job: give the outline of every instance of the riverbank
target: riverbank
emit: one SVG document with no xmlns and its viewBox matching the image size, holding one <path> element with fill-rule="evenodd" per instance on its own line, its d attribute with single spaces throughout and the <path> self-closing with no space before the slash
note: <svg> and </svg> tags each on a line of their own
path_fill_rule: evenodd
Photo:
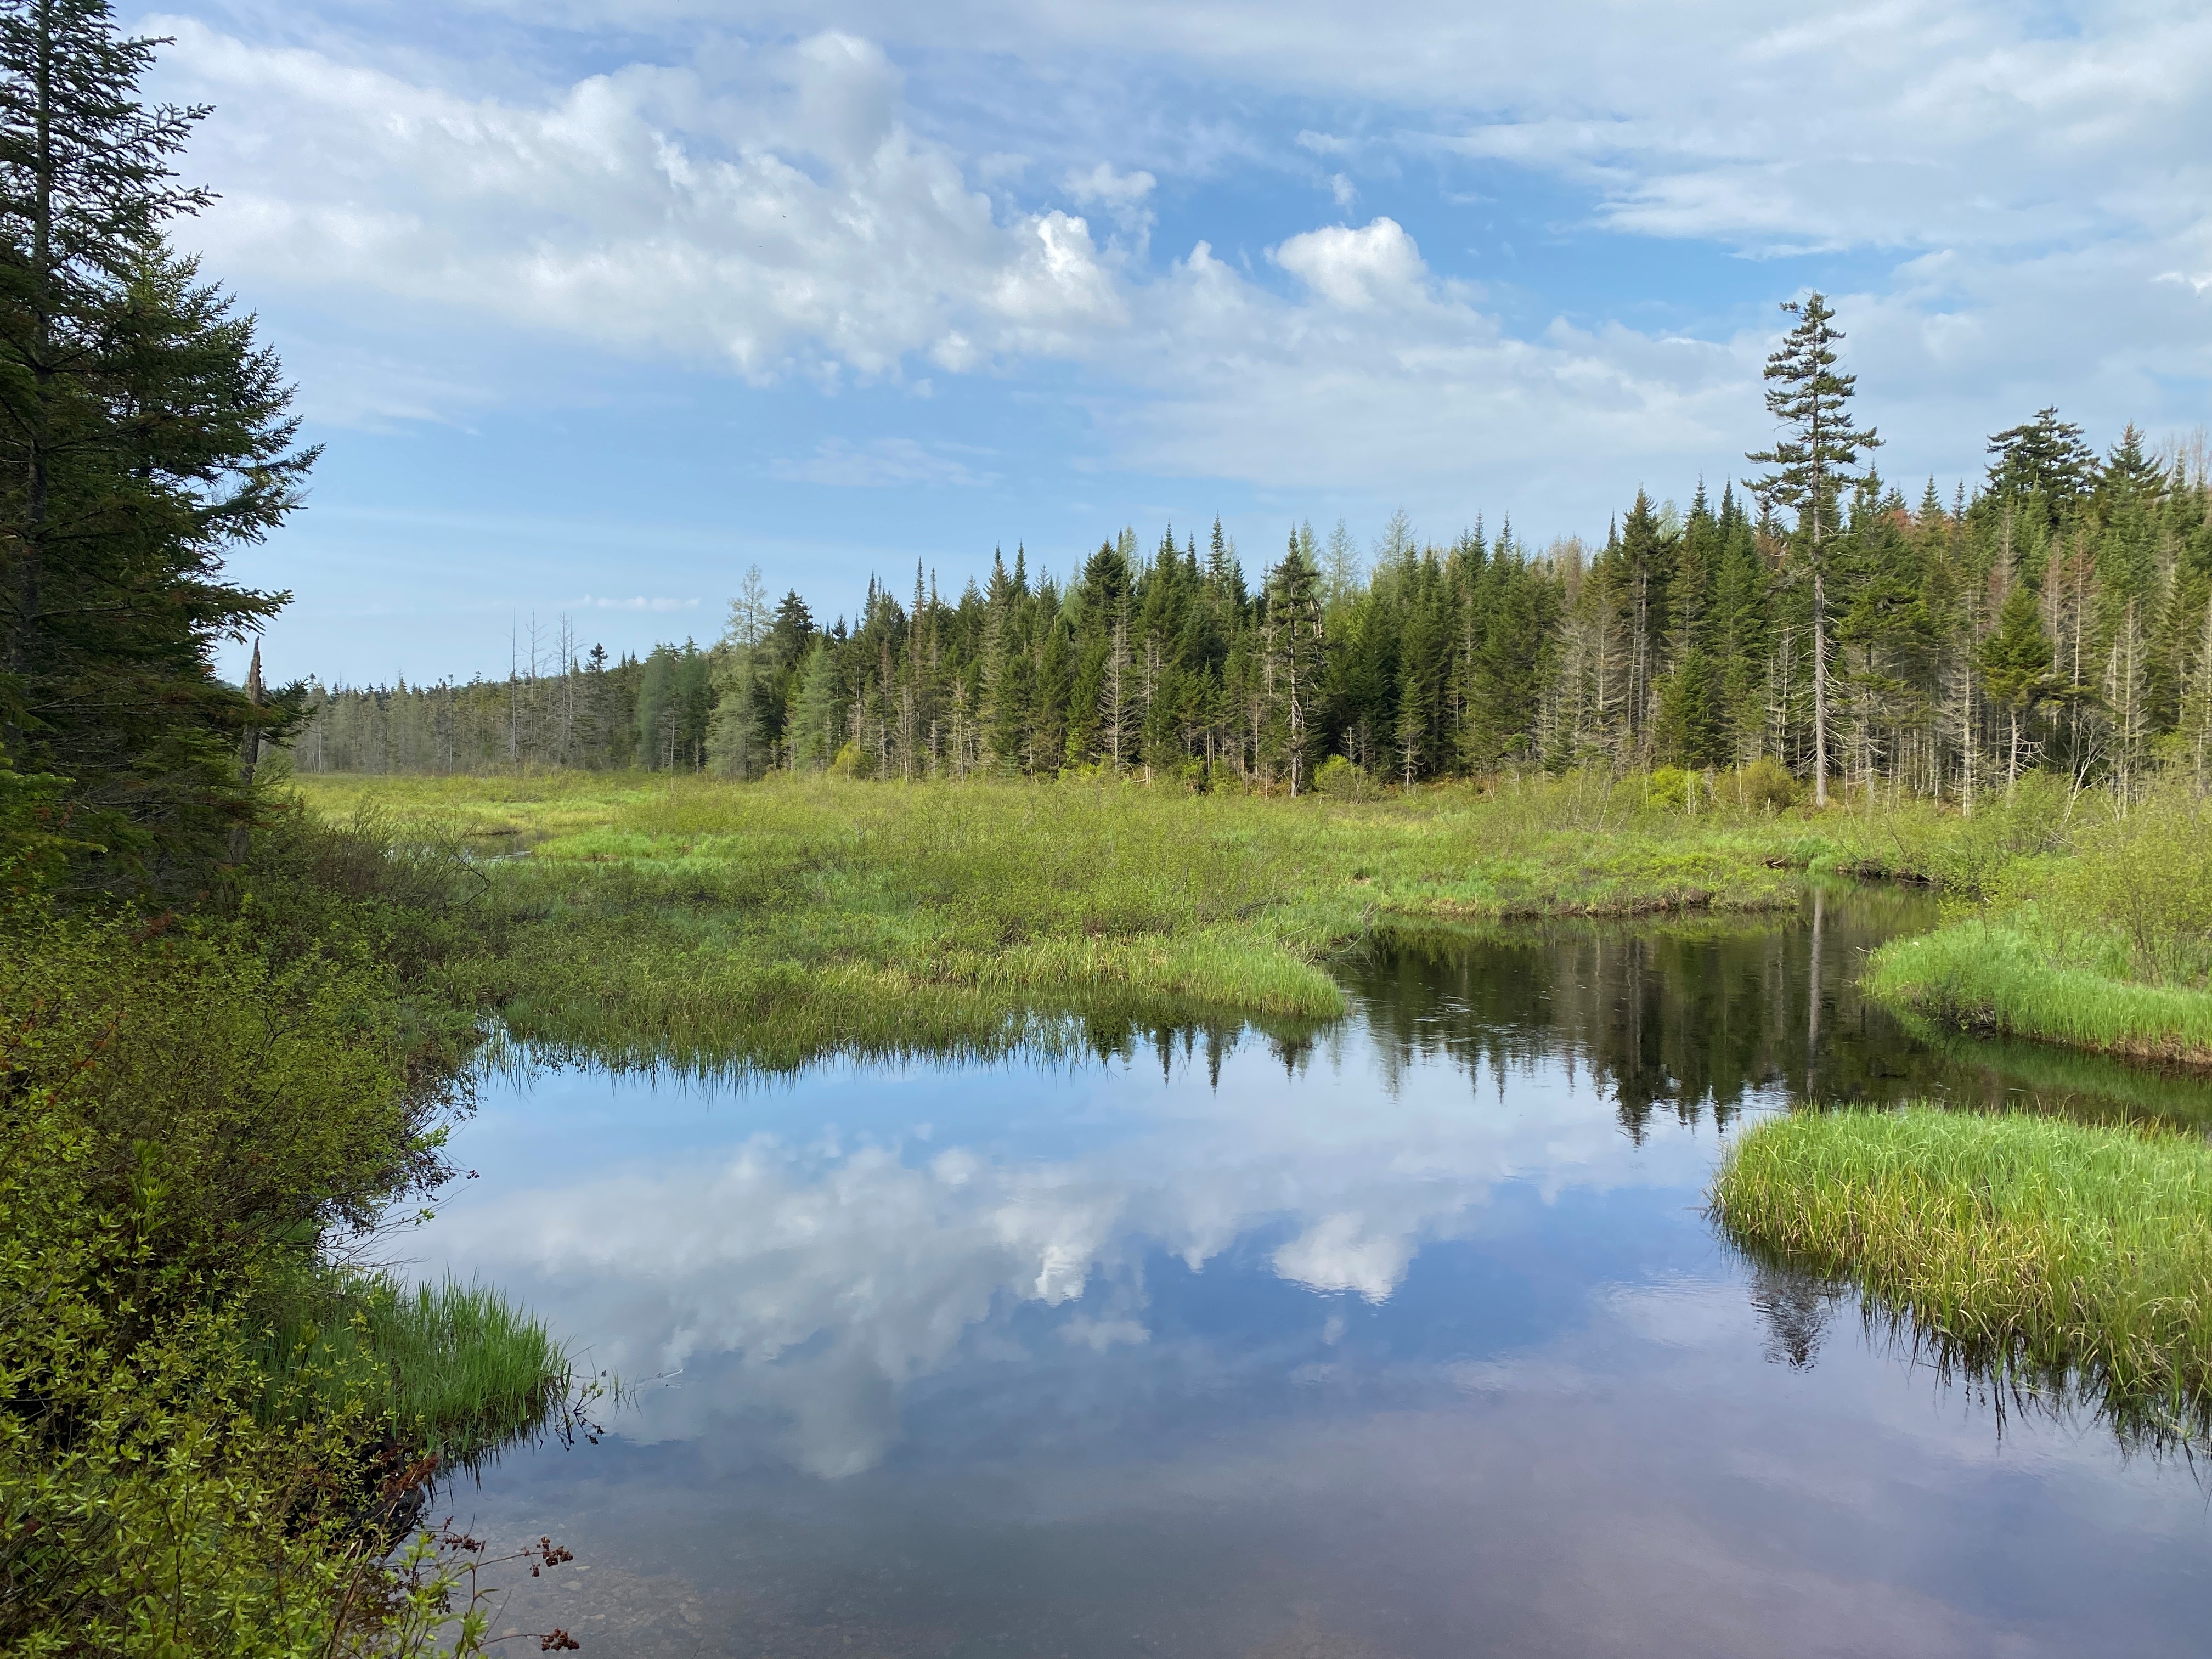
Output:
<svg viewBox="0 0 2212 1659">
<path fill-rule="evenodd" d="M 1885 945 L 1871 958 L 1863 982 L 1870 995 L 1952 1029 L 2028 1039 L 2142 1061 L 2212 1068 L 2212 993 L 2190 988 L 2139 983 L 2054 960 L 2051 947 L 2025 929 L 1976 919 Z"/>
<path fill-rule="evenodd" d="M 1855 1284 L 1885 1310 L 1909 1315 L 1942 1359 L 2063 1399 L 2070 1384 L 2086 1384 L 2124 1431 L 2201 1434 L 2212 1421 L 2212 1151 L 2198 1135 L 2075 1123 L 2054 1117 L 1917 1108 L 1899 1111 L 1804 1111 L 1756 1126 L 1735 1144 L 1711 1187 L 1712 1210 L 1731 1238 L 1756 1255 Z"/>
<path fill-rule="evenodd" d="M 386 1557 L 434 1481 L 548 1424 L 570 1402 L 576 1378 L 561 1346 L 528 1315 L 477 1285 L 409 1289 L 354 1263 L 380 1253 L 374 1233 L 393 1208 L 428 1202 L 452 1172 L 441 1153 L 447 1127 L 470 1107 L 466 1069 L 480 1026 L 434 977 L 456 927 L 441 873 L 373 841 L 321 830 L 294 815 L 258 832 L 247 865 L 190 910 L 61 902 L 19 885 L 0 904 L 0 1279 L 12 1292 L 0 1347 L 0 1646 L 54 1653 L 413 1651 L 442 1620 L 447 1567 L 433 1546 L 396 1577 Z"/>
<path fill-rule="evenodd" d="M 1871 958 L 1865 981 L 1869 992 L 1887 1004 L 1956 1030 L 2008 1036 L 2145 1061 L 2212 1067 L 2212 816 L 2193 791 L 2175 781 L 2121 816 L 2087 812 L 2053 842 L 2062 852 L 2014 859 L 1992 871 L 1976 892 L 1977 912 L 1929 934 L 1890 942 Z"/>
</svg>

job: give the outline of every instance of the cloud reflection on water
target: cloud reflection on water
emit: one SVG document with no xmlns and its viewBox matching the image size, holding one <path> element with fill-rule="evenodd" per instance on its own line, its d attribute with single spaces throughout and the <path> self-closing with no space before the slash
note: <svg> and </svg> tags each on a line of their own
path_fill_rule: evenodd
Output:
<svg viewBox="0 0 2212 1659">
<path fill-rule="evenodd" d="M 849 1109 L 850 1079 L 805 1078 L 777 1100 L 738 1102 L 728 1144 L 657 1152 L 650 1143 L 660 1121 L 698 1109 L 670 1092 L 630 1092 L 639 1149 L 615 1169 L 461 1194 L 423 1238 L 425 1267 L 490 1277 L 523 1297 L 603 1366 L 630 1380 L 682 1372 L 671 1387 L 644 1391 L 620 1431 L 647 1441 L 699 1437 L 719 1419 L 766 1420 L 782 1458 L 817 1476 L 852 1475 L 878 1462 L 898 1437 L 902 1392 L 963 1358 L 1019 1357 L 1036 1327 L 1014 1315 L 1044 1310 L 1060 1353 L 1126 1354 L 1149 1341 L 1144 1262 L 1165 1255 L 1199 1272 L 1247 1245 L 1274 1275 L 1317 1293 L 1386 1301 L 1425 1246 L 1471 1231 L 1501 1182 L 1529 1182 L 1549 1200 L 1563 1190 L 1699 1183 L 1715 1140 L 1677 1127 L 1635 1146 L 1591 1080 L 1549 1060 L 1474 1074 L 1443 1059 L 1387 1066 L 1364 1031 L 1294 1073 L 1251 1048 L 1231 1056 L 1216 1088 L 1188 1066 L 1161 1081 L 1117 1066 L 1088 1073 L 915 1067 L 875 1098 L 896 1115 L 865 1139 L 834 1127 L 823 1114 Z M 945 1147 L 921 1139 L 946 1095 L 1003 1097 L 1012 1119 L 1045 1118 L 1090 1095 L 1111 1103 L 1098 1145 L 1034 1157 L 1021 1144 Z M 469 1157 L 496 1170 L 498 1152 L 477 1143 L 544 1126 L 542 1110 L 495 1098 L 470 1134 Z"/>
</svg>

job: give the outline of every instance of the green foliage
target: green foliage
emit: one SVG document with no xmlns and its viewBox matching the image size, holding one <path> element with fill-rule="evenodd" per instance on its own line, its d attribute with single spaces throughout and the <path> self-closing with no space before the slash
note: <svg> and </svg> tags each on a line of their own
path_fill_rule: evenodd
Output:
<svg viewBox="0 0 2212 1659">
<path fill-rule="evenodd" d="M 1867 983 L 1875 995 L 1942 1024 L 1994 1031 L 2136 1057 L 2212 1064 L 2212 831 L 2204 801 L 2176 780 L 2129 811 L 2072 815 L 2067 794 L 2054 781 L 2020 790 L 2018 800 L 1975 819 L 1968 833 L 1951 838 L 1948 860 L 1952 886 L 1983 901 L 1983 914 L 1929 935 L 1887 944 L 1870 962 Z"/>
<path fill-rule="evenodd" d="M 1987 803 L 1969 817 L 1927 802 L 1907 801 L 1880 810 L 1832 817 L 1820 830 L 1848 851 L 1837 867 L 1858 874 L 1912 878 L 1938 886 L 1960 902 L 1982 904 L 2002 896 L 2026 863 L 2065 851 L 2067 823 L 2075 803 L 2061 781 L 2039 774 L 2025 779 L 2011 797 Z"/>
<path fill-rule="evenodd" d="M 0 1282 L 9 1285 L 9 1317 L 0 1323 L 0 1378 L 11 1406 L 0 1418 L 0 1647 L 24 1654 L 305 1654 L 324 1650 L 331 1614 L 360 1555 L 340 1537 L 350 1507 L 370 1495 L 326 1491 L 322 1471 L 359 1464 L 367 1439 L 357 1413 L 320 1417 L 310 1433 L 263 1432 L 246 1407 L 259 1382 L 244 1356 L 237 1310 L 210 1297 L 204 1274 L 167 1262 L 136 1214 L 99 1207 L 106 1180 L 89 1142 L 48 1091 L 15 1091 L 9 1099 L 0 1167 Z"/>
<path fill-rule="evenodd" d="M 263 944 L 247 921 L 56 913 L 24 902 L 0 915 L 0 1280 L 10 1301 L 0 1329 L 0 1646 L 22 1653 L 301 1654 L 390 1650 L 403 1626 L 427 1642 L 444 1582 L 434 1565 L 402 1583 L 380 1565 L 400 1504 L 430 1470 L 415 1453 L 434 1444 L 466 1459 L 550 1407 L 567 1389 L 567 1366 L 541 1333 L 483 1292 L 413 1293 L 317 1267 L 322 1240 L 368 1225 L 395 1199 L 441 1178 L 441 1119 L 459 1105 L 450 1036 L 410 1014 L 402 979 L 345 930 L 374 908 L 356 896 L 325 908 L 325 941 Z M 335 840 L 301 828 L 294 854 Z"/>
<path fill-rule="evenodd" d="M 277 1291 L 267 1259 L 215 1270 L 201 1252 L 180 1255 L 160 1183 L 140 1183 L 129 1209 L 114 1209 L 106 1162 L 59 1089 L 11 1086 L 0 1121 L 0 1283 L 8 1286 L 8 1318 L 0 1323 L 0 1382 L 10 1407 L 0 1415 L 0 1650 L 28 1656 L 233 1656 L 265 1659 L 481 1652 L 482 1619 L 453 1626 L 456 1589 L 468 1589 L 467 1553 L 426 1533 L 392 1564 L 385 1559 L 433 1467 L 392 1437 L 418 1421 L 460 1435 L 464 1456 L 494 1425 L 464 1398 L 480 1335 L 500 1337 L 512 1384 L 529 1358 L 527 1328 L 474 1294 L 372 1297 L 360 1349 L 294 1352 L 301 1364 L 275 1367 L 255 1308 Z M 447 1364 L 427 1388 L 406 1379 L 423 1348 Z"/>
<path fill-rule="evenodd" d="M 1357 797 L 1375 789 L 1365 770 L 1342 755 L 1328 757 L 1316 771 L 1313 786 L 1318 793 L 1340 798 Z"/>
<path fill-rule="evenodd" d="M 2062 965 L 2036 938 L 2021 929 L 1975 920 L 1882 946 L 1870 960 L 1864 983 L 1871 994 L 1945 1025 L 2046 1041 L 2140 1058 L 2212 1064 L 2212 993 L 2130 982 L 2108 971 Z"/>
<path fill-rule="evenodd" d="M 2049 693 L 2054 648 L 2042 624 L 2037 594 L 2024 584 L 2014 586 L 2001 606 L 1996 631 L 1984 641 L 1976 658 L 1985 686 L 1995 701 L 2009 710 L 2027 710 Z"/>
<path fill-rule="evenodd" d="M 454 1103 L 457 1083 L 441 1068 L 419 1066 L 388 980 L 363 964 L 317 955 L 276 967 L 222 928 L 191 928 L 162 918 L 66 918 L 37 913 L 8 918 L 0 958 L 0 1030 L 18 1086 L 53 1087 L 91 1139 L 93 1168 L 104 1172 L 106 1205 L 155 1204 L 164 1251 L 215 1261 L 339 1224 L 366 1224 L 388 1194 L 431 1176 L 437 1168 L 435 1121 Z"/>
<path fill-rule="evenodd" d="M 0 756 L 0 903 L 20 903 L 33 895 L 52 890 L 61 884 L 71 855 L 93 849 L 67 834 L 67 781 L 46 775 L 21 775 L 3 756 Z"/>
<path fill-rule="evenodd" d="M 2033 900 L 2044 933 L 2061 956 L 2077 957 L 2100 936 L 2116 937 L 2125 945 L 2127 977 L 2153 984 L 2205 988 L 2212 975 L 2212 811 L 2193 790 L 2169 786 L 2126 814 L 2103 819 L 2075 838 L 2074 857 L 2052 863 L 2047 872 L 2027 883 L 2022 896 Z"/>
<path fill-rule="evenodd" d="M 1166 534 L 1148 557 L 1127 529 L 1061 577 L 1034 576 L 1022 550 L 954 597 L 919 576 L 907 603 L 872 581 L 854 623 L 819 629 L 793 593 L 763 635 L 764 589 L 740 600 L 724 640 L 609 666 L 599 652 L 463 685 L 314 691 L 315 716 L 294 750 L 303 773 L 458 773 L 556 768 L 803 771 L 883 780 L 1083 775 L 1091 768 L 1211 789 L 1298 789 L 1337 757 L 1382 787 L 1599 768 L 1621 774 L 1670 767 L 1756 787 L 1778 810 L 1796 805 L 1795 782 L 1816 799 L 1823 725 L 1831 786 L 1855 807 L 1913 794 L 1978 811 L 2039 770 L 2132 802 L 2161 751 L 2212 775 L 2212 484 L 2180 465 L 2162 472 L 2136 439 L 2123 440 L 2087 490 L 2021 496 L 2014 483 L 2045 464 L 2024 459 L 1981 495 L 1946 504 L 1930 481 L 1914 509 L 1895 487 L 1841 460 L 1836 429 L 1824 427 L 1826 460 L 1804 459 L 1755 514 L 1726 485 L 1716 503 L 1699 486 L 1686 514 L 1640 490 L 1600 550 L 1567 538 L 1538 552 L 1477 525 L 1445 542 L 1424 542 L 1399 514 L 1367 562 L 1340 526 L 1323 577 L 1306 526 L 1252 585 L 1218 526 L 1209 550 Z M 714 703 L 673 696 L 680 669 Z M 1829 647 L 1815 674 L 1815 625 Z"/>
<path fill-rule="evenodd" d="M 1762 756 L 1746 766 L 1735 769 L 1718 784 L 1717 793 L 1722 799 L 1745 811 L 1779 811 L 1797 805 L 1802 793 L 1790 774 L 1771 757 Z"/>
<path fill-rule="evenodd" d="M 2046 532 L 2055 531 L 2095 484 L 2097 460 L 2078 426 L 2060 420 L 2056 406 L 2042 409 L 2033 422 L 2021 423 L 1993 435 L 1986 447 L 1992 457 L 1986 480 L 1991 495 Z"/>
<path fill-rule="evenodd" d="M 1784 302 L 1781 309 L 1799 320 L 1765 366 L 1766 407 L 1783 433 L 1772 449 L 1746 457 L 1773 470 L 1748 485 L 1755 495 L 1800 514 L 1816 557 L 1825 531 L 1833 532 L 1837 501 L 1863 452 L 1879 447 L 1875 432 L 1856 430 L 1848 405 L 1856 391 L 1856 377 L 1838 371 L 1835 344 L 1844 337 L 1832 325 L 1835 314 L 1817 290 L 1802 301 Z"/>
<path fill-rule="evenodd" d="M 374 821 L 329 830 L 292 813 L 251 840 L 258 743 L 297 720 L 296 693 L 219 679 L 215 646 L 251 637 L 286 599 L 228 581 L 222 560 L 287 519 L 308 467 L 280 368 L 229 298 L 164 241 L 167 223 L 210 200 L 170 172 L 203 112 L 139 102 L 155 42 L 119 37 L 106 0 L 0 0 L 0 1651 L 29 1655 L 318 1655 L 481 1650 L 481 1617 L 443 1632 L 459 1578 L 436 1540 L 417 1540 L 396 1569 L 385 1561 L 441 1450 L 465 1462 L 543 1419 L 568 1390 L 567 1363 L 538 1328 L 488 1291 L 422 1291 L 329 1268 L 324 1247 L 372 1226 L 390 1203 L 442 1177 L 441 1118 L 464 1102 L 455 1063 L 476 1036 L 472 1018 L 431 980 L 449 945 L 463 867 L 381 838 Z"/>
<path fill-rule="evenodd" d="M 1713 1209 L 1730 1235 L 1747 1249 L 1818 1273 L 1847 1276 L 1883 1307 L 1911 1316 L 1945 1359 L 2016 1384 L 2058 1390 L 2079 1378 L 2123 1427 L 2154 1435 L 2203 1432 L 2212 1419 L 2212 1152 L 2197 1135 L 2079 1124 L 2050 1117 L 1913 1109 L 1899 1112 L 1804 1112 L 1757 1126 L 1735 1144 L 1712 1187 Z"/>
<path fill-rule="evenodd" d="M 0 956 L 0 1275 L 11 1303 L 0 1330 L 0 1382 L 12 1408 L 0 1416 L 0 1638 L 14 1652 L 307 1652 L 325 1637 L 336 1599 L 361 1555 L 342 1535 L 369 1490 L 359 1474 L 374 1433 L 356 1401 L 337 1400 L 295 1430 L 262 1431 L 250 1409 L 263 1382 L 246 1354 L 242 1292 L 325 1220 L 357 1209 L 392 1184 L 393 1115 L 406 1115 L 398 1088 L 371 1089 L 366 1108 L 349 1098 L 378 1036 L 311 985 L 305 1010 L 285 1018 L 260 963 L 222 946 L 131 926 L 15 915 Z M 346 1131 L 378 1134 L 363 1167 Z M 340 1115 L 334 1131 L 312 1121 L 318 1108 Z"/>
</svg>

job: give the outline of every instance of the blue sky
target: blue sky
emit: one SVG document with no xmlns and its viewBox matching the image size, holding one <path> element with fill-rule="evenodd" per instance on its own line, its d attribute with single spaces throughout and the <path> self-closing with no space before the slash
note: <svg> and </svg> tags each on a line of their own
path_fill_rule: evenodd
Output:
<svg viewBox="0 0 2212 1659">
<path fill-rule="evenodd" d="M 1975 476 L 1984 434 L 2053 402 L 2105 444 L 2131 418 L 2163 441 L 2212 421 L 2212 19 L 2198 5 L 1810 4 L 1784 13 L 1736 0 L 1472 7 L 1462 1 L 1170 0 L 709 4 L 673 0 L 274 4 L 240 0 L 130 18 L 168 36 L 155 92 L 216 106 L 186 163 L 222 199 L 179 235 L 253 310 L 299 384 L 312 438 L 327 446 L 307 510 L 234 568 L 297 599 L 266 641 L 271 673 L 360 681 L 504 672 L 518 619 L 632 650 L 664 637 L 710 638 L 746 565 L 836 615 L 876 572 L 904 590 L 919 560 L 956 591 L 1000 545 L 1062 570 L 1121 525 L 1203 532 L 1218 513 L 1255 569 L 1300 519 L 1373 538 L 1395 507 L 1437 538 L 1509 514 L 1525 540 L 1595 535 L 1639 484 L 1681 498 L 1766 438 L 1758 374 L 1784 298 L 1817 285 L 1838 302 L 1886 471 L 1910 482 Z"/>
</svg>

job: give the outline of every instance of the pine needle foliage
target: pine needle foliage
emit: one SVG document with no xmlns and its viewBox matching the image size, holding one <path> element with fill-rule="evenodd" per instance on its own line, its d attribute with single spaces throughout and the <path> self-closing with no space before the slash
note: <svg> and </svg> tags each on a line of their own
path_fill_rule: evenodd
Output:
<svg viewBox="0 0 2212 1659">
<path fill-rule="evenodd" d="M 214 646 L 257 631 L 286 596 L 242 587 L 222 574 L 225 553 L 264 537 L 295 508 L 313 451 L 301 449 L 280 367 L 229 299 L 163 240 L 169 225 L 207 202 L 206 191 L 178 183 L 172 167 L 205 110 L 142 103 L 137 90 L 160 42 L 120 34 L 106 0 L 7 0 L 0 5 L 0 752 L 19 773 L 63 778 L 77 838 L 101 850 L 89 872 L 101 884 L 187 886 L 228 850 L 230 827 L 252 811 L 237 762 L 247 732 L 285 727 L 298 700 L 285 694 L 263 705 L 215 674 Z"/>
</svg>

